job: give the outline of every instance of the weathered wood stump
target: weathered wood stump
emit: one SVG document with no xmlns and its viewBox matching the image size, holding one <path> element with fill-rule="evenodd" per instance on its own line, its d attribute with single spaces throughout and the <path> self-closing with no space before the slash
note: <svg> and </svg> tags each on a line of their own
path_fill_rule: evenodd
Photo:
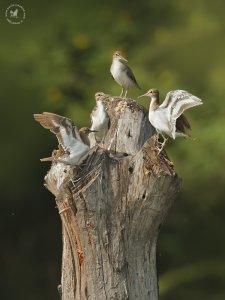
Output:
<svg viewBox="0 0 225 300">
<path fill-rule="evenodd" d="M 158 300 L 158 288 L 156 262 L 156 249 L 159 227 L 180 188 L 180 181 L 174 171 L 173 165 L 168 159 L 164 153 L 158 154 L 155 145 L 154 131 L 149 122 L 147 110 L 132 100 L 113 97 L 109 96 L 105 99 L 107 108 L 111 121 L 111 126 L 103 144 L 92 147 L 89 156 L 80 167 L 72 167 L 59 163 L 53 163 L 45 179 L 46 187 L 56 196 L 56 202 L 62 222 L 63 238 L 62 273 L 61 283 L 63 300 L 74 300 L 137 299 L 142 300 L 149 299 Z"/>
</svg>

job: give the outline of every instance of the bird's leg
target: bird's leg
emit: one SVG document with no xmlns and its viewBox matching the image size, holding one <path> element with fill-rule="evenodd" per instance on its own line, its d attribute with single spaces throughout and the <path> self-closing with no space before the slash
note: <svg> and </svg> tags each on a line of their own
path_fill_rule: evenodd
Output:
<svg viewBox="0 0 225 300">
<path fill-rule="evenodd" d="M 163 141 L 162 146 L 161 144 L 162 148 L 162 150 L 165 145 L 168 139 L 169 138 L 167 138 L 163 135 L 162 135 L 164 140 Z"/>
<path fill-rule="evenodd" d="M 123 88 L 122 86 L 122 91 L 120 95 L 121 98 L 123 94 Z"/>
<path fill-rule="evenodd" d="M 157 151 L 158 149 L 158 154 L 162 151 L 165 145 L 168 138 L 167 138 L 160 132 L 156 129 L 156 131 L 155 140 L 157 145 L 156 146 Z M 162 136 L 163 140 L 163 142 L 160 142 L 159 139 L 160 135 Z"/>
<path fill-rule="evenodd" d="M 159 142 L 159 136 L 160 134 L 158 130 L 156 128 L 155 140 L 158 144 Z"/>
<path fill-rule="evenodd" d="M 161 132 L 161 136 L 163 137 L 163 142 L 162 143 L 158 142 L 162 145 L 160 146 L 162 147 L 158 148 L 159 152 L 158 154 L 162 151 L 168 139 L 169 138 L 166 138 Z"/>
<path fill-rule="evenodd" d="M 124 98 L 126 98 L 128 90 L 126 90 L 125 93 Z"/>
</svg>

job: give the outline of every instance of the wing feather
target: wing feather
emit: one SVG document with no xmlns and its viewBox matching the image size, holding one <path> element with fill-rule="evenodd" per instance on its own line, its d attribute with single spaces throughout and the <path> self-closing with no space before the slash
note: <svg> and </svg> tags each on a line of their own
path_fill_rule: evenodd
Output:
<svg viewBox="0 0 225 300">
<path fill-rule="evenodd" d="M 139 85 L 140 84 L 138 84 L 133 72 L 130 67 L 125 63 L 127 62 L 124 62 L 121 58 L 120 62 L 124 65 L 124 70 L 129 78 L 134 82 L 137 88 L 141 89 Z"/>
<path fill-rule="evenodd" d="M 138 83 L 137 82 L 137 81 L 130 67 L 127 65 L 126 72 L 129 78 L 131 78 L 131 79 L 135 84 L 137 88 L 141 89 Z"/>
<path fill-rule="evenodd" d="M 175 120 L 181 115 L 182 115 L 185 110 L 190 108 L 196 106 L 203 104 L 202 100 L 199 98 L 183 90 L 174 90 L 176 91 L 171 91 L 167 94 L 165 99 L 161 105 L 160 104 L 160 108 L 167 108 L 168 112 L 171 117 L 171 119 L 175 119 Z"/>
<path fill-rule="evenodd" d="M 74 124 L 71 119 L 56 114 L 47 112 L 43 112 L 42 114 L 34 114 L 34 119 L 41 124 L 44 128 L 48 129 L 55 134 L 57 138 L 59 143 L 62 147 L 65 152 L 70 150 L 73 143 L 77 144 L 83 143 L 80 136 L 78 128 Z"/>
<path fill-rule="evenodd" d="M 171 126 L 171 130 L 173 138 L 175 138 L 176 124 L 178 118 L 182 115 L 184 111 L 192 107 L 197 106 L 203 104 L 202 100 L 199 98 L 186 91 L 182 90 L 174 90 L 176 91 L 171 91 L 167 94 L 165 99 L 161 105 L 159 107 L 162 109 L 167 109 L 167 111 Z M 182 126 L 187 125 L 186 128 L 190 128 L 190 125 L 185 117 L 185 120 Z M 180 121 L 178 121 L 178 126 L 180 125 Z M 183 118 L 182 116 L 182 120 L 184 120 Z"/>
<path fill-rule="evenodd" d="M 178 119 L 177 117 L 176 124 L 176 131 L 180 131 L 179 132 L 185 133 L 185 129 L 187 128 L 187 129 L 191 130 L 191 128 L 190 124 L 187 119 L 184 115 L 183 113 Z"/>
</svg>

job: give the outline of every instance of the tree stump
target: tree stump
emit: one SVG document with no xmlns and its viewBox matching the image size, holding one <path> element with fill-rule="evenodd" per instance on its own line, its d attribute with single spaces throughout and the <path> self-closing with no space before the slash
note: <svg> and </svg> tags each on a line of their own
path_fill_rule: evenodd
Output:
<svg viewBox="0 0 225 300">
<path fill-rule="evenodd" d="M 160 225 L 180 188 L 180 180 L 174 171 L 173 165 L 166 156 L 165 152 L 158 154 L 155 144 L 154 130 L 149 122 L 147 110 L 132 100 L 109 96 L 104 99 L 111 122 L 111 126 L 103 143 L 97 146 L 92 136 L 92 147 L 86 160 L 77 168 L 54 162 L 45 178 L 45 186 L 56 196 L 56 202 L 62 222 L 63 242 L 61 289 L 63 300 L 92 300 L 119 299 L 158 300 L 158 287 L 156 263 L 156 246 Z"/>
</svg>

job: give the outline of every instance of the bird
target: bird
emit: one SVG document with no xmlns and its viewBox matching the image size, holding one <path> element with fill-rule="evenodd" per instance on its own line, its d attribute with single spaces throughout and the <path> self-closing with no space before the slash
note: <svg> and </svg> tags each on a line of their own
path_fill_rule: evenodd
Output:
<svg viewBox="0 0 225 300">
<path fill-rule="evenodd" d="M 93 132 L 97 132 L 93 130 L 91 130 L 87 127 L 83 127 L 79 129 L 79 133 L 81 138 L 84 143 L 90 147 L 89 133 Z M 59 148 L 57 150 L 53 150 L 52 154 L 50 157 L 39 159 L 43 162 L 44 161 L 57 161 L 59 157 L 65 153 L 61 145 L 59 143 Z"/>
<path fill-rule="evenodd" d="M 18 16 L 18 9 L 15 9 L 15 11 L 10 10 L 10 17 L 17 18 Z"/>
<path fill-rule="evenodd" d="M 91 119 L 92 125 L 90 129 L 93 131 L 95 131 L 95 138 L 98 144 L 99 143 L 105 138 L 105 137 L 108 131 L 110 124 L 110 120 L 107 112 L 106 111 L 104 100 L 107 96 L 107 95 L 102 92 L 97 92 L 95 95 L 96 105 L 91 114 Z"/>
<path fill-rule="evenodd" d="M 185 132 L 186 129 L 191 129 L 190 124 L 186 118 L 183 113 L 186 109 L 203 104 L 202 100 L 199 98 L 184 90 L 176 90 L 168 92 L 164 101 L 160 106 L 159 99 L 159 92 L 157 89 L 153 88 L 146 93 L 138 97 L 138 98 L 146 96 L 151 98 L 149 110 L 149 122 L 153 125 L 157 132 L 157 137 L 160 133 L 163 138 L 163 142 L 161 144 L 161 148 L 159 148 L 159 152 L 161 152 L 167 140 L 166 135 L 174 139 L 177 137 L 189 137 Z"/>
<path fill-rule="evenodd" d="M 53 152 L 52 159 L 51 158 L 42 159 L 42 161 L 46 160 L 54 160 L 65 164 L 72 165 L 79 165 L 86 157 L 90 149 L 88 142 L 86 145 L 86 140 L 87 136 L 91 130 L 87 128 L 81 128 L 79 133 L 77 126 L 73 123 L 71 119 L 52 113 L 48 112 L 44 112 L 41 114 L 34 114 L 34 119 L 41 124 L 44 128 L 48 129 L 55 134 L 58 140 L 59 144 L 59 149 Z"/>
<path fill-rule="evenodd" d="M 124 96 L 126 99 L 127 93 L 128 91 L 131 86 L 135 86 L 140 89 L 140 87 L 137 82 L 135 77 L 131 69 L 127 64 L 128 61 L 123 57 L 120 51 L 117 51 L 113 53 L 113 58 L 110 70 L 112 76 L 117 83 L 121 86 L 122 86 L 122 91 L 120 95 L 121 98 L 125 89 L 125 93 Z"/>
</svg>

